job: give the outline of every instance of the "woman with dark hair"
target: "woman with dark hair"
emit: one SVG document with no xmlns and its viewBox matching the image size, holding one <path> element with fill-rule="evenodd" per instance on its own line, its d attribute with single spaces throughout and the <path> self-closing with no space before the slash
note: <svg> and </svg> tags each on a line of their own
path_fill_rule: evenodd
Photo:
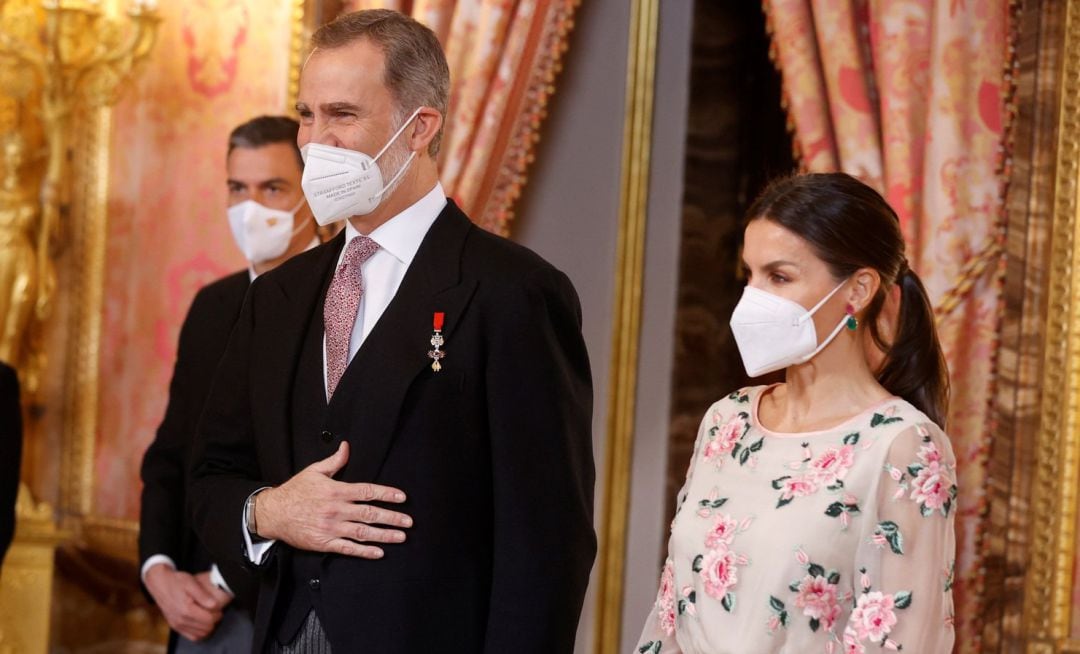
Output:
<svg viewBox="0 0 1080 654">
<path fill-rule="evenodd" d="M 657 600 L 636 651 L 643 653 L 851 653 L 901 649 L 922 654 L 950 653 L 954 641 L 951 590 L 955 544 L 953 527 L 956 504 L 955 459 L 943 427 L 948 401 L 947 373 L 925 288 L 907 265 L 898 217 L 877 192 L 846 174 L 814 174 L 781 179 L 764 191 L 748 213 L 743 256 L 749 282 L 730 322 L 733 334 L 749 376 L 785 369 L 785 383 L 741 389 L 712 405 L 703 419 L 674 522 Z M 885 300 L 896 286 L 901 291 L 894 333 L 886 337 L 878 329 Z M 887 354 L 877 370 L 868 362 L 867 338 Z"/>
</svg>

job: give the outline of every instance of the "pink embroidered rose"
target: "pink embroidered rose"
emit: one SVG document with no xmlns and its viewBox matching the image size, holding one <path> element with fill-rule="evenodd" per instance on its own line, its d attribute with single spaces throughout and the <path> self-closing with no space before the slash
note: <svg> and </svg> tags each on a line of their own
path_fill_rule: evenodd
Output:
<svg viewBox="0 0 1080 654">
<path fill-rule="evenodd" d="M 865 648 L 850 631 L 845 633 L 844 642 L 844 654 L 865 654 Z"/>
<path fill-rule="evenodd" d="M 719 426 L 712 438 L 705 446 L 703 456 L 705 460 L 720 463 L 723 457 L 731 453 L 742 434 L 745 428 L 745 423 L 741 417 L 736 416 L 724 424 Z"/>
<path fill-rule="evenodd" d="M 659 625 L 666 635 L 673 635 L 675 627 L 675 602 L 674 597 L 675 591 L 673 574 L 673 563 L 669 560 L 663 568 L 656 602 Z"/>
<path fill-rule="evenodd" d="M 784 500 L 790 500 L 794 497 L 799 497 L 808 496 L 816 492 L 818 488 L 814 480 L 808 477 L 791 477 L 783 481 L 782 492 L 781 498 Z"/>
<path fill-rule="evenodd" d="M 658 620 L 660 629 L 665 635 L 670 636 L 674 634 L 675 630 L 675 608 L 673 604 L 671 605 L 666 605 L 662 607 L 658 607 Z"/>
<path fill-rule="evenodd" d="M 942 460 L 941 453 L 933 442 L 926 442 L 920 449 L 918 453 L 918 457 L 924 464 L 928 465 L 931 463 L 936 462 L 940 463 Z"/>
<path fill-rule="evenodd" d="M 718 515 L 712 527 L 707 531 L 705 543 L 706 547 L 711 548 L 717 548 L 722 544 L 729 545 L 733 542 L 735 535 L 739 529 L 739 525 L 737 521 L 729 515 L 722 514 Z"/>
<path fill-rule="evenodd" d="M 827 629 L 831 628 L 839 612 L 838 601 L 836 586 L 829 583 L 825 577 L 806 575 L 799 585 L 797 595 L 795 599 L 795 606 L 802 609 L 805 616 L 816 619 Z"/>
<path fill-rule="evenodd" d="M 843 480 L 854 462 L 854 447 L 850 445 L 845 445 L 839 448 L 829 448 L 810 464 L 810 468 L 816 479 L 820 485 L 829 486 L 834 484 L 839 480 Z"/>
<path fill-rule="evenodd" d="M 859 596 L 856 606 L 849 619 L 849 629 L 854 629 L 855 635 L 859 641 L 882 642 L 891 631 L 897 620 L 894 608 L 894 600 L 893 596 L 874 591 L 865 593 Z"/>
<path fill-rule="evenodd" d="M 729 550 L 725 544 L 708 552 L 704 557 L 700 574 L 704 584 L 705 592 L 712 597 L 718 599 L 723 599 L 730 588 L 737 584 L 737 567 L 738 559 L 737 555 Z"/>
<path fill-rule="evenodd" d="M 910 498 L 931 510 L 941 509 L 946 501 L 950 499 L 950 490 L 952 483 L 945 469 L 937 462 L 932 462 L 921 469 L 911 484 L 912 489 Z"/>
</svg>

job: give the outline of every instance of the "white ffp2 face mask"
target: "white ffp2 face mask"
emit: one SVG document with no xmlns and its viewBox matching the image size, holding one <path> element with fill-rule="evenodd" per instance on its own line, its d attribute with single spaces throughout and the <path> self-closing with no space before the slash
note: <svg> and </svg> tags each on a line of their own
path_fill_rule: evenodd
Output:
<svg viewBox="0 0 1080 654">
<path fill-rule="evenodd" d="M 293 236 L 306 226 L 307 221 L 294 229 L 294 215 L 305 202 L 302 197 L 297 205 L 290 211 L 272 209 L 252 200 L 241 202 L 228 208 L 228 220 L 233 237 L 238 247 L 248 261 L 253 264 L 265 262 L 279 257 L 286 252 Z"/>
<path fill-rule="evenodd" d="M 410 152 L 409 157 L 388 183 L 384 184 L 382 173 L 377 162 L 421 111 L 418 107 L 374 157 L 358 151 L 310 142 L 300 149 L 305 165 L 302 181 L 302 187 L 317 222 L 324 226 L 336 221 L 354 216 L 370 214 L 379 204 L 387 192 L 407 170 L 416 155 L 416 151 Z"/>
<path fill-rule="evenodd" d="M 845 285 L 846 279 L 809 311 L 796 302 L 749 286 L 745 288 L 744 293 L 732 315 L 730 325 L 747 373 L 751 378 L 809 361 L 831 343 L 844 327 L 847 321 L 847 314 L 828 337 L 819 345 L 812 316 Z"/>
</svg>

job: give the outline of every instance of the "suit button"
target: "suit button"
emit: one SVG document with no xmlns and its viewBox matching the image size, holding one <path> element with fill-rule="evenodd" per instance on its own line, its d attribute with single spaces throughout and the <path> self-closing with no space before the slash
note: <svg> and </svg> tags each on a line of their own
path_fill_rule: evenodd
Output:
<svg viewBox="0 0 1080 654">
<path fill-rule="evenodd" d="M 331 443 L 334 437 L 331 431 L 323 430 L 320 435 L 321 438 L 324 443 Z"/>
<path fill-rule="evenodd" d="M 318 591 L 320 587 L 320 578 L 314 578 L 309 579 L 308 583 L 309 587 L 312 591 Z"/>
</svg>

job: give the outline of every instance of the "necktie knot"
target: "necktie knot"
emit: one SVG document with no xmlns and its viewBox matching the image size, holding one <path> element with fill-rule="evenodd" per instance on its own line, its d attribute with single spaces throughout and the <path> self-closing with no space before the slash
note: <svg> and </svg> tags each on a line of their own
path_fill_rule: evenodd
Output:
<svg viewBox="0 0 1080 654">
<path fill-rule="evenodd" d="M 380 248 L 379 244 L 367 236 L 359 235 L 350 240 L 347 245 L 342 264 L 351 268 L 356 267 L 361 265 L 373 255 Z"/>
</svg>

